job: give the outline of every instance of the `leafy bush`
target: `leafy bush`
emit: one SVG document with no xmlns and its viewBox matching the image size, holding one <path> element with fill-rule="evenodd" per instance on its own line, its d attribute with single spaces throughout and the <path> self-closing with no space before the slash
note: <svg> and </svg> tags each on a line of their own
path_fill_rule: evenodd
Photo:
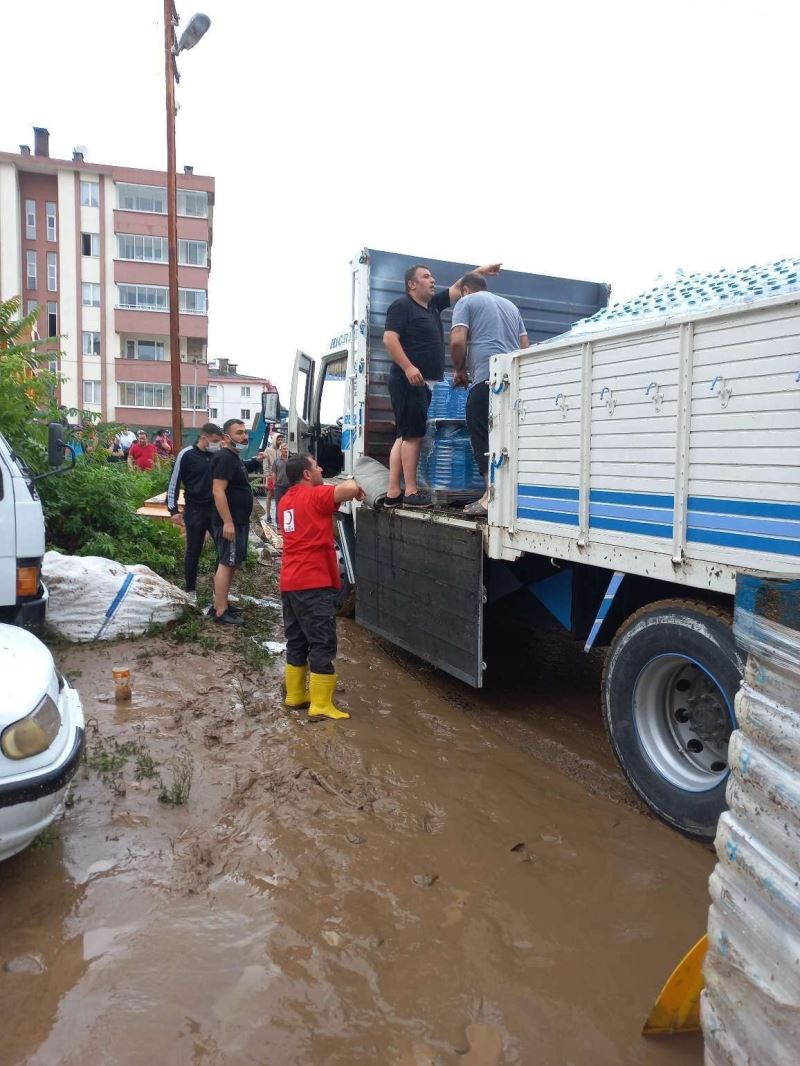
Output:
<svg viewBox="0 0 800 1066">
<path fill-rule="evenodd" d="M 47 421 L 60 417 L 53 398 L 60 378 L 47 369 L 48 354 L 44 349 L 46 342 L 31 340 L 40 309 L 22 318 L 18 317 L 21 304 L 20 296 L 0 302 L 0 430 L 27 464 L 34 470 L 43 470 L 46 464 Z"/>
<path fill-rule="evenodd" d="M 126 564 L 141 563 L 167 577 L 175 577 L 182 569 L 183 543 L 179 530 L 169 523 L 138 516 L 135 512 L 147 499 L 166 490 L 171 470 L 169 466 L 159 466 L 144 472 L 121 463 L 107 463 L 102 454 L 81 456 L 72 471 L 43 480 L 38 485 L 45 513 L 49 547 L 69 554 L 103 556 Z"/>
</svg>

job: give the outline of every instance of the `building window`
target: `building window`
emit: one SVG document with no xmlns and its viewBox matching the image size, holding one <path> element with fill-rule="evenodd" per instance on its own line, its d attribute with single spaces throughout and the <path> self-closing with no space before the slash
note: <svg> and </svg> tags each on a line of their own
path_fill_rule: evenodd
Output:
<svg viewBox="0 0 800 1066">
<path fill-rule="evenodd" d="M 101 353 L 101 335 L 97 332 L 84 331 L 82 334 L 82 350 L 84 356 L 99 356 Z"/>
<path fill-rule="evenodd" d="M 99 183 L 95 181 L 85 180 L 80 180 L 80 202 L 82 206 L 99 207 Z"/>
<path fill-rule="evenodd" d="M 81 241 L 82 255 L 89 257 L 99 257 L 100 253 L 100 235 L 96 233 L 91 233 L 81 232 Z"/>
<path fill-rule="evenodd" d="M 241 386 L 240 394 L 241 392 L 241 398 L 250 398 L 250 386 Z"/>
<path fill-rule="evenodd" d="M 128 234 L 117 234 L 117 255 L 119 259 L 149 262 L 168 262 L 168 246 L 167 239 L 163 237 L 156 237 Z"/>
<path fill-rule="evenodd" d="M 126 358 L 150 361 L 166 361 L 165 346 L 164 342 L 160 341 L 143 339 L 128 339 L 126 342 Z"/>
<path fill-rule="evenodd" d="M 57 241 L 56 203 L 52 202 L 46 202 L 46 224 L 47 240 L 53 242 Z"/>
<path fill-rule="evenodd" d="M 85 307 L 100 307 L 100 285 L 97 283 L 92 283 L 82 282 L 82 305 Z"/>
<path fill-rule="evenodd" d="M 48 322 L 48 338 L 56 338 L 58 335 L 58 307 L 57 302 L 47 302 Z"/>
<path fill-rule="evenodd" d="M 83 385 L 83 403 L 88 404 L 101 405 L 101 382 L 94 380 L 84 380 Z"/>
<path fill-rule="evenodd" d="M 180 265 L 188 265 L 205 267 L 207 264 L 208 246 L 206 241 L 179 239 L 178 260 Z"/>
<path fill-rule="evenodd" d="M 26 309 L 26 316 L 29 316 L 33 313 L 38 310 L 39 305 L 38 301 L 34 299 L 27 300 Z"/>
<path fill-rule="evenodd" d="M 240 416 L 242 420 L 248 421 L 250 418 L 250 409 L 240 409 Z"/>
<path fill-rule="evenodd" d="M 207 391 L 206 386 L 185 385 L 181 387 L 181 403 L 182 409 L 189 410 L 206 410 L 207 406 Z"/>
<path fill-rule="evenodd" d="M 211 420 L 216 420 L 218 417 L 218 408 L 209 408 L 209 416 Z"/>
<path fill-rule="evenodd" d="M 48 370 L 52 373 L 58 373 L 58 357 L 53 357 L 48 359 Z"/>
<path fill-rule="evenodd" d="M 217 391 L 217 386 L 213 384 L 208 384 L 208 390 L 209 396 L 213 396 L 216 397 Z"/>
<path fill-rule="evenodd" d="M 168 311 L 168 291 L 166 287 L 160 286 L 151 286 L 118 284 L 118 306 L 121 308 L 160 311 Z"/>
<path fill-rule="evenodd" d="M 26 288 L 35 290 L 37 287 L 37 252 L 28 250 L 26 253 Z"/>
<path fill-rule="evenodd" d="M 206 346 L 205 341 L 201 338 L 187 338 L 187 359 L 192 362 L 206 362 Z"/>
<path fill-rule="evenodd" d="M 207 313 L 207 295 L 206 290 L 184 289 L 179 289 L 179 309 L 181 313 L 192 314 L 199 314 L 203 315 Z"/>
<path fill-rule="evenodd" d="M 171 389 L 169 384 L 137 382 L 117 382 L 117 406 L 164 409 L 171 407 Z"/>
<path fill-rule="evenodd" d="M 36 205 L 34 200 L 30 199 L 25 199 L 26 230 L 26 239 L 35 240 L 36 236 Z"/>
<path fill-rule="evenodd" d="M 56 292 L 58 289 L 57 266 L 57 254 L 53 252 L 46 253 L 47 265 L 47 290 L 50 292 Z"/>
<path fill-rule="evenodd" d="M 165 214 L 167 210 L 167 196 L 165 188 L 134 184 L 117 184 L 117 209 L 149 213 L 156 213 Z"/>
<path fill-rule="evenodd" d="M 178 189 L 177 194 L 177 211 L 179 215 L 194 217 L 207 217 L 208 213 L 208 197 L 206 191 L 191 191 Z"/>
</svg>

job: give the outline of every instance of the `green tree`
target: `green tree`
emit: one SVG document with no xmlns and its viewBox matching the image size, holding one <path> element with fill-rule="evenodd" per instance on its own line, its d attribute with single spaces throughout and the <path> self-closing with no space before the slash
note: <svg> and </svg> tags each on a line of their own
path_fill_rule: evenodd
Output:
<svg viewBox="0 0 800 1066">
<path fill-rule="evenodd" d="M 38 317 L 39 309 L 24 317 L 19 317 L 21 298 L 17 296 L 0 302 L 0 430 L 26 462 L 34 469 L 42 469 L 45 462 L 48 420 L 59 418 L 55 398 L 60 376 L 48 370 L 47 358 L 51 354 L 43 350 L 43 341 L 31 339 Z"/>
</svg>

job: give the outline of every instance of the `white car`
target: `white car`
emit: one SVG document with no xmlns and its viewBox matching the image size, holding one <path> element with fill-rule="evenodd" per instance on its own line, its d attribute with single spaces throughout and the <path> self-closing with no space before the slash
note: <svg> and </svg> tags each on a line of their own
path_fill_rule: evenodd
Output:
<svg viewBox="0 0 800 1066">
<path fill-rule="evenodd" d="M 32 633 L 15 626 L 0 623 L 0 861 L 24 849 L 60 812 L 68 784 L 80 763 L 84 742 L 84 715 L 79 695 L 56 670 L 51 653 Z"/>
</svg>

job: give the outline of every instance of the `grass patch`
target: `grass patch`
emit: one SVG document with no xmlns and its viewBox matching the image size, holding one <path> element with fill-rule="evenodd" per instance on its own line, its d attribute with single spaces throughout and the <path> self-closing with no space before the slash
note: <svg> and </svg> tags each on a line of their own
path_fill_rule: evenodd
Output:
<svg viewBox="0 0 800 1066">
<path fill-rule="evenodd" d="M 190 755 L 186 754 L 178 757 L 170 761 L 171 780 L 166 784 L 162 778 L 160 783 L 159 799 L 162 803 L 173 806 L 184 805 L 188 800 L 190 794 L 193 776 L 193 762 Z"/>
<path fill-rule="evenodd" d="M 250 669 L 261 671 L 267 669 L 274 662 L 275 656 L 266 649 L 261 646 L 261 642 L 270 638 L 262 634 L 255 635 L 253 639 L 248 638 L 244 646 L 244 658 L 247 665 Z"/>
<path fill-rule="evenodd" d="M 187 611 L 183 619 L 173 630 L 171 635 L 179 643 L 188 643 L 193 642 L 197 643 L 206 650 L 214 650 L 217 646 L 216 640 L 208 631 L 204 623 L 204 618 L 198 611 Z"/>
</svg>

